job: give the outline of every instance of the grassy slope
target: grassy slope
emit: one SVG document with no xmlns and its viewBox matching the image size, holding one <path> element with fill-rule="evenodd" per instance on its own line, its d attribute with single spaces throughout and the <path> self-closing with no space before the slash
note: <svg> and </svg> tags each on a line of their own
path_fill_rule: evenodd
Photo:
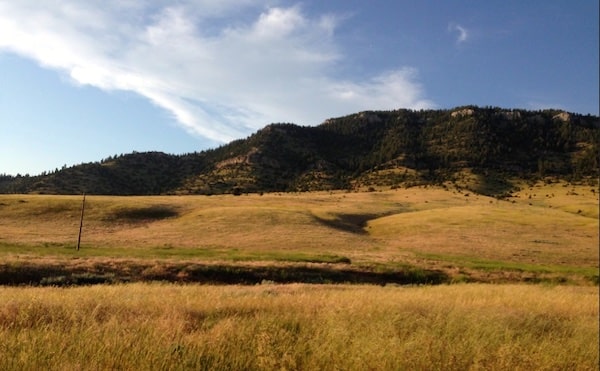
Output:
<svg viewBox="0 0 600 371">
<path fill-rule="evenodd" d="M 325 193 L 205 196 L 169 196 L 133 197 L 92 196 L 87 198 L 82 251 L 74 251 L 77 239 L 81 198 L 74 196 L 0 195 L 0 253 L 5 261 L 42 261 L 98 262 L 102 259 L 173 259 L 178 261 L 259 264 L 271 262 L 352 262 L 352 268 L 389 269 L 406 265 L 443 270 L 454 278 L 489 281 L 535 279 L 545 276 L 580 281 L 598 274 L 598 190 L 588 186 L 556 184 L 525 186 L 511 199 L 502 201 L 461 191 L 429 187 L 365 193 Z"/>
</svg>

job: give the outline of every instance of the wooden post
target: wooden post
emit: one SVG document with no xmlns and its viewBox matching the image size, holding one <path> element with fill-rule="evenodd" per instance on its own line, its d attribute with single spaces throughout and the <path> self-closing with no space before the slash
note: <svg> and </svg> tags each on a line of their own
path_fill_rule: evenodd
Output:
<svg viewBox="0 0 600 371">
<path fill-rule="evenodd" d="M 80 222 L 78 239 L 77 246 L 77 251 L 79 251 L 80 250 L 81 238 L 83 223 L 84 212 L 85 206 L 85 192 L 83 195 L 83 198 L 81 210 L 81 215 Z"/>
</svg>

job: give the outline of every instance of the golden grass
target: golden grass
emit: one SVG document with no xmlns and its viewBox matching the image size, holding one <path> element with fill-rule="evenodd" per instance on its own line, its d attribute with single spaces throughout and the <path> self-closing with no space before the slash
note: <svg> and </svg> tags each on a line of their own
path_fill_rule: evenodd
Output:
<svg viewBox="0 0 600 371">
<path fill-rule="evenodd" d="M 230 196 L 164 196 L 140 197 L 88 196 L 82 240 L 87 256 L 109 256 L 111 251 L 119 251 L 118 257 L 126 257 L 129 250 L 134 258 L 144 254 L 133 251 L 146 250 L 152 258 L 162 256 L 165 248 L 175 252 L 185 249 L 199 252 L 197 260 L 227 259 L 233 256 L 262 257 L 268 260 L 275 254 L 333 255 L 346 257 L 357 265 L 410 265 L 466 273 L 475 266 L 469 260 L 519 271 L 535 265 L 537 271 L 564 272 L 581 276 L 598 276 L 598 190 L 590 186 L 540 183 L 532 186 L 526 185 L 510 200 L 499 200 L 458 190 L 429 187 L 390 190 L 381 192 L 277 194 Z M 7 259 L 30 259 L 37 254 L 33 246 L 48 246 L 43 254 L 63 254 L 66 247 L 76 245 L 81 201 L 79 196 L 0 195 L 0 244 L 23 247 L 20 255 L 15 248 L 3 253 Z"/>
<path fill-rule="evenodd" d="M 515 205 L 505 202 L 500 203 L 482 204 L 450 207 L 443 210 L 433 209 L 395 215 L 371 221 L 367 227 L 373 237 L 385 240 L 387 245 L 422 253 L 455 254 L 496 260 L 526 262 L 544 264 L 564 264 L 572 266 L 597 266 L 597 260 L 591 258 L 597 257 L 598 250 L 597 219 L 583 217 L 554 209 L 533 208 L 525 205 Z"/>
<path fill-rule="evenodd" d="M 324 286 L 317 285 L 201 286 L 190 285 L 131 284 L 69 288 L 0 288 L 0 370 L 42 369 L 52 370 L 77 369 L 169 370 L 182 369 L 227 369 L 386 370 L 391 369 L 438 370 L 542 369 L 597 370 L 599 360 L 598 315 L 598 290 L 592 287 L 464 284 L 460 285 L 427 287 Z"/>
<path fill-rule="evenodd" d="M 438 370 L 539 369 L 597 370 L 599 362 L 598 290 L 588 278 L 598 275 L 598 189 L 586 185 L 540 184 L 526 185 L 509 200 L 498 200 L 455 189 L 428 187 L 357 193 L 321 193 L 226 196 L 173 196 L 129 197 L 87 196 L 82 250 L 75 253 L 81 202 L 80 196 L 0 195 L 0 268 L 36 265 L 43 267 L 68 267 L 74 272 L 106 273 L 136 269 L 151 279 L 170 272 L 183 280 L 193 267 L 226 264 L 225 269 L 275 267 L 345 269 L 370 272 L 405 266 L 442 270 L 454 278 L 490 282 L 540 280 L 586 284 L 581 286 L 459 284 L 450 286 L 420 287 L 317 285 L 198 286 L 194 285 L 132 284 L 62 288 L 0 287 L 0 370 L 45 369 L 324 369 L 395 369 Z M 339 263 L 323 263 L 330 258 L 342 258 Z"/>
</svg>

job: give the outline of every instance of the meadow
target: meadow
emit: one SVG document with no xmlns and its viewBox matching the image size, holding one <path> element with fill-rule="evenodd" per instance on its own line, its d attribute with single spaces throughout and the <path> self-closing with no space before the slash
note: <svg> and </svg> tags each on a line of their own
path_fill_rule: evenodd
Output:
<svg viewBox="0 0 600 371">
<path fill-rule="evenodd" d="M 10 272 L 14 279 L 17 272 L 34 271 L 36 266 L 60 276 L 85 273 L 118 275 L 129 266 L 131 274 L 125 278 L 136 280 L 144 270 L 150 278 L 193 280 L 194 272 L 221 267 L 243 271 L 284 267 L 286 271 L 355 272 L 423 275 L 436 280 L 475 282 L 548 282 L 589 284 L 598 283 L 598 187 L 560 183 L 545 184 L 523 185 L 512 197 L 501 200 L 456 189 L 417 187 L 376 192 L 348 192 L 247 195 L 118 197 L 110 196 L 87 196 L 82 237 L 81 251 L 76 251 L 82 196 L 0 195 L 0 256 L 4 269 L 0 271 L 0 281 L 4 282 L 2 272 Z M 280 279 L 266 274 L 265 278 L 276 281 Z"/>
<path fill-rule="evenodd" d="M 598 288 L 575 286 L 462 284 L 437 286 L 417 286 L 309 285 L 305 284 L 236 286 L 190 285 L 151 283 L 63 288 L 37 287 L 0 287 L 0 370 L 42 369 L 50 370 L 107 369 L 138 370 L 209 370 L 220 369 L 243 370 L 515 370 L 598 370 Z"/>
<path fill-rule="evenodd" d="M 285 193 L 211 196 L 86 197 L 81 249 L 76 251 L 82 196 L 0 195 L 0 323 L 0 369 L 333 369 L 437 369 L 441 370 L 488 369 L 599 369 L 598 254 L 598 186 L 557 183 L 525 184 L 509 198 L 497 199 L 450 187 L 418 187 L 356 192 Z"/>
</svg>

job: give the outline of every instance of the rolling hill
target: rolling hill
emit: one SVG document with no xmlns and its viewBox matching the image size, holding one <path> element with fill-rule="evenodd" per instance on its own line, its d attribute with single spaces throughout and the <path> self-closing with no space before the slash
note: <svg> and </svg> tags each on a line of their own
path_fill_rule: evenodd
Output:
<svg viewBox="0 0 600 371">
<path fill-rule="evenodd" d="M 180 155 L 171 155 L 158 152 L 134 153 L 110 157 L 97 162 L 77 165 L 34 176 L 0 176 L 0 193 L 87 194 L 124 195 L 259 193 L 266 192 L 393 188 L 415 185 L 451 183 L 477 193 L 501 196 L 511 191 L 516 181 L 542 179 L 597 182 L 599 174 L 598 142 L 600 138 L 600 120 L 598 116 L 584 115 L 549 109 L 537 111 L 488 107 L 465 106 L 449 110 L 420 110 L 368 111 L 327 120 L 319 126 L 305 127 L 287 123 L 271 124 L 248 137 L 211 150 Z"/>
</svg>

